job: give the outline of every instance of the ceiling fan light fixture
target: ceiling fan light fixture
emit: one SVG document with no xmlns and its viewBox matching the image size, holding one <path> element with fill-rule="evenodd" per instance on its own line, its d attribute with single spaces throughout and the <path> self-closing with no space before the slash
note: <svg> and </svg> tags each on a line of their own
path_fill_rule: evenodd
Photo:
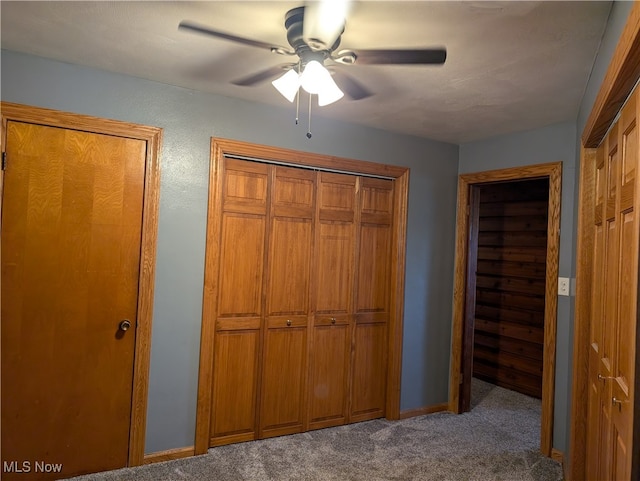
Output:
<svg viewBox="0 0 640 481">
<path fill-rule="evenodd" d="M 318 105 L 321 107 L 333 103 L 342 98 L 344 94 L 338 87 L 331 78 L 331 83 L 326 85 L 318 94 Z"/>
<path fill-rule="evenodd" d="M 332 83 L 331 75 L 321 63 L 315 60 L 313 60 L 308 62 L 300 76 L 300 84 L 304 90 L 311 94 L 318 94 L 323 88 L 328 78 Z"/>
<path fill-rule="evenodd" d="M 311 94 L 317 94 L 319 106 L 327 105 L 336 101 L 343 97 L 344 95 L 335 82 L 327 69 L 318 61 L 312 60 L 307 63 L 304 70 L 300 76 L 300 84 L 304 90 Z"/>
<path fill-rule="evenodd" d="M 298 91 L 300 86 L 300 76 L 293 67 L 283 75 L 272 82 L 272 84 L 289 102 L 293 102 Z"/>
</svg>

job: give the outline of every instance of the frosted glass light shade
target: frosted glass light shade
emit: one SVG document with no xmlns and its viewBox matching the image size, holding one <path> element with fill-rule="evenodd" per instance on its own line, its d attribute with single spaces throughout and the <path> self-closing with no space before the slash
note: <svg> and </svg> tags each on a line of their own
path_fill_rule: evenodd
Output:
<svg viewBox="0 0 640 481">
<path fill-rule="evenodd" d="M 308 62 L 304 70 L 300 76 L 300 84 L 305 91 L 312 94 L 318 94 L 319 92 L 327 81 L 333 82 L 329 73 L 324 66 L 314 59 L 313 61 Z"/>
<path fill-rule="evenodd" d="M 293 102 L 298 91 L 300 86 L 300 76 L 294 69 L 290 69 L 283 75 L 277 79 L 271 82 L 272 84 L 288 101 Z"/>
<path fill-rule="evenodd" d="M 295 69 L 291 69 L 276 80 L 272 81 L 272 84 L 288 101 L 293 102 L 300 87 L 309 93 L 318 95 L 318 106 L 325 106 L 338 100 L 344 96 L 343 92 L 339 89 L 328 70 L 318 61 L 312 60 L 306 65 L 302 74 L 298 74 Z"/>
<path fill-rule="evenodd" d="M 319 106 L 327 105 L 336 101 L 343 97 L 343 92 L 339 89 L 328 70 L 318 61 L 313 60 L 308 63 L 300 76 L 300 84 L 304 90 L 311 94 L 317 94 Z"/>
<path fill-rule="evenodd" d="M 323 106 L 333 103 L 342 98 L 344 94 L 335 83 L 331 77 L 331 83 L 326 85 L 318 94 L 318 105 L 322 107 Z"/>
</svg>

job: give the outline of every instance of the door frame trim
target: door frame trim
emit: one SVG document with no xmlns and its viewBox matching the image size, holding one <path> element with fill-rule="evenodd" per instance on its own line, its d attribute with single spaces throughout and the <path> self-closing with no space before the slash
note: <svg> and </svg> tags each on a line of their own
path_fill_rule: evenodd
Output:
<svg viewBox="0 0 640 481">
<path fill-rule="evenodd" d="M 456 246 L 454 281 L 453 323 L 451 357 L 449 410 L 459 414 L 460 385 L 464 380 L 461 372 L 464 341 L 464 326 L 465 306 L 467 298 L 467 271 L 469 220 L 468 212 L 470 187 L 474 185 L 495 182 L 543 178 L 549 178 L 549 192 L 547 242 L 547 260 L 545 288 L 544 341 L 543 361 L 541 435 L 540 450 L 545 456 L 550 456 L 552 448 L 554 398 L 555 388 L 555 357 L 557 313 L 557 294 L 562 167 L 562 162 L 549 163 L 459 175 L 458 188 Z"/>
<path fill-rule="evenodd" d="M 131 414 L 128 448 L 128 466 L 142 465 L 144 456 L 150 354 L 151 332 L 153 309 L 160 178 L 160 166 L 159 157 L 162 138 L 162 129 L 160 128 L 72 113 L 7 102 L 0 102 L 2 122 L 0 139 L 3 153 L 6 147 L 6 127 L 9 120 L 81 131 L 142 140 L 147 143 L 145 163 L 145 185 L 144 192 L 139 283 L 138 288 L 137 326 L 134 356 Z M 0 210 L 2 206 L 2 182 L 0 182 Z"/>
<path fill-rule="evenodd" d="M 593 219 L 595 160 L 596 150 L 623 104 L 640 78 L 640 2 L 634 2 L 585 126 L 581 138 L 580 163 L 580 180 L 578 210 L 578 227 L 576 263 L 576 289 L 573 349 L 573 378 L 571 408 L 570 450 L 567 480 L 585 480 L 586 444 L 588 376 L 588 348 L 591 314 L 590 310 L 591 276 L 593 261 Z M 634 441 L 640 440 L 640 422 L 636 419 L 634 423 Z M 637 460 L 640 452 L 640 442 L 633 442 L 633 459 Z M 632 468 L 632 476 L 638 476 L 640 462 L 634 461 Z M 636 372 L 640 372 L 640 357 L 636 354 Z M 636 376 L 636 391 L 640 386 L 640 376 Z"/>
<path fill-rule="evenodd" d="M 222 185 L 221 166 L 225 155 L 238 156 L 275 162 L 284 162 L 296 166 L 345 171 L 352 173 L 393 178 L 395 182 L 394 197 L 394 211 L 390 281 L 390 314 L 388 332 L 387 381 L 385 415 L 387 419 L 396 420 L 400 418 L 400 393 L 402 350 L 407 218 L 408 206 L 409 168 L 402 167 L 268 146 L 221 138 L 212 138 L 211 143 L 208 212 L 215 213 L 221 200 Z M 195 455 L 206 453 L 209 447 L 211 414 L 213 365 L 217 278 L 217 268 L 219 260 L 219 240 L 217 234 L 220 229 L 220 216 L 208 214 L 206 237 L 205 272 L 196 418 Z"/>
</svg>

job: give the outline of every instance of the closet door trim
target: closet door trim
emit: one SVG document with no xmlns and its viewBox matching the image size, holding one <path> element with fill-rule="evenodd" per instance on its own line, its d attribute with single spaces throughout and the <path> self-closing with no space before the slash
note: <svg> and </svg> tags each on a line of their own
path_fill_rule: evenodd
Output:
<svg viewBox="0 0 640 481">
<path fill-rule="evenodd" d="M 386 419 L 400 419 L 400 394 L 406 242 L 409 172 L 408 168 L 305 152 L 226 139 L 211 138 L 211 147 L 208 211 L 206 238 L 204 291 L 196 420 L 195 454 L 205 454 L 209 447 L 212 392 L 213 354 L 216 308 L 216 294 L 218 281 L 220 216 L 216 214 L 222 198 L 222 165 L 225 157 L 241 157 L 276 163 L 285 163 L 293 166 L 368 176 L 389 178 L 395 180 L 392 239 L 390 293 L 390 311 L 388 343 L 386 401 Z"/>
</svg>

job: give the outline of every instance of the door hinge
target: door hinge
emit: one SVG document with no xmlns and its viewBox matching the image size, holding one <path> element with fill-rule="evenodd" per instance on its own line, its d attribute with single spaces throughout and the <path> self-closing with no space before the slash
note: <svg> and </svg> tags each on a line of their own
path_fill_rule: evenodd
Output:
<svg viewBox="0 0 640 481">
<path fill-rule="evenodd" d="M 6 166 L 6 159 L 7 155 L 5 150 L 3 153 L 2 151 L 1 169 L 3 171 L 5 170 Z"/>
</svg>

